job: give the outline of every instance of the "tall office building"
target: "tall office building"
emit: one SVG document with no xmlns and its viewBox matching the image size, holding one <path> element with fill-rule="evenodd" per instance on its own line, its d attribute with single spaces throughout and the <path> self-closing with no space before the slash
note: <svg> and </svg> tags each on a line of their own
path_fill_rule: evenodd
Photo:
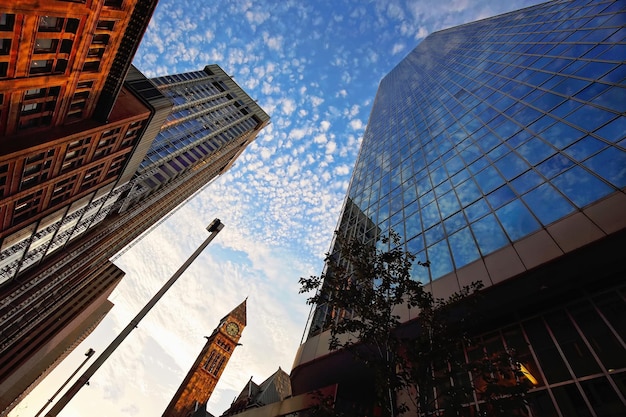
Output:
<svg viewBox="0 0 626 417">
<path fill-rule="evenodd" d="M 98 272 L 89 277 L 76 268 L 73 275 L 62 276 L 37 273 L 53 257 L 68 257 L 68 263 L 73 262 L 67 251 L 71 244 L 102 221 L 119 194 L 119 185 L 129 181 L 139 162 L 132 166 L 132 154 L 145 142 L 151 142 L 149 126 L 172 106 L 163 96 L 149 100 L 140 97 L 125 81 L 132 59 L 156 5 L 156 0 L 97 0 L 85 2 L 19 0 L 0 4 L 0 415 L 4 415 L 59 362 L 110 308 L 106 298 L 124 274 L 113 265 L 101 263 L 91 270 Z"/>
<path fill-rule="evenodd" d="M 180 176 L 191 173 L 190 177 L 204 176 L 204 182 L 208 182 L 215 174 L 206 175 L 207 159 L 217 152 L 228 154 L 228 158 L 219 168 L 219 172 L 225 172 L 243 151 L 255 138 L 259 130 L 269 123 L 269 116 L 217 65 L 208 65 L 203 70 L 155 78 L 151 80 L 160 92 L 173 102 L 174 106 L 170 115 L 162 126 L 160 132 L 152 143 L 132 180 L 132 185 L 122 207 L 121 211 L 163 188 Z"/>
<path fill-rule="evenodd" d="M 114 199 L 113 187 L 124 179 L 124 171 L 135 172 L 128 162 L 140 139 L 149 141 L 144 132 L 156 110 L 122 86 L 135 51 L 150 19 L 157 0 L 141 0 L 73 2 L 55 1 L 46 2 L 20 1 L 0 6 L 0 190 L 0 284 L 14 279 L 36 265 L 98 222 Z"/>
<path fill-rule="evenodd" d="M 97 281 L 88 281 L 81 284 L 86 289 L 60 305 L 55 313 L 49 317 L 37 328 L 31 332 L 32 337 L 22 341 L 18 349 L 13 349 L 10 356 L 4 357 L 1 362 L 3 379 L 0 383 L 0 416 L 6 416 L 22 400 L 76 348 L 97 326 L 114 305 L 107 299 L 125 274 L 110 262 L 101 272 Z"/>
<path fill-rule="evenodd" d="M 622 1 L 583 0 L 551 2 L 434 33 L 423 41 L 380 82 L 337 230 L 340 236 L 370 241 L 393 230 L 401 236 L 403 246 L 421 261 L 430 261 L 430 268 L 415 267 L 412 275 L 437 297 L 446 297 L 476 279 L 485 283 L 483 310 L 488 318 L 477 335 L 490 350 L 514 349 L 534 381 L 528 397 L 532 416 L 613 416 L 626 414 L 626 299 L 624 249 L 626 242 L 626 62 L 626 4 Z M 368 383 L 349 362 L 344 351 L 330 352 L 328 346 L 332 305 L 317 305 L 306 342 L 300 347 L 291 376 L 294 396 L 336 383 L 341 401 L 368 390 Z M 468 409 L 480 410 L 481 402 L 476 394 Z M 410 327 L 408 311 L 402 317 Z"/>
<path fill-rule="evenodd" d="M 152 82 L 131 67 L 124 85 L 130 94 L 151 110 L 152 117 L 142 123 L 142 134 L 135 142 L 115 183 L 108 185 L 104 208 L 87 205 L 87 210 L 60 220 L 64 231 L 81 230 L 81 234 L 63 241 L 63 250 L 57 250 L 31 266 L 16 279 L 8 280 L 0 290 L 0 361 L 16 356 L 27 362 L 27 357 L 17 355 L 26 347 L 31 347 L 32 336 L 46 333 L 45 321 L 55 316 L 65 303 L 80 297 L 103 279 L 110 258 L 221 174 L 230 168 L 236 159 L 269 121 L 269 116 L 226 74 L 217 65 L 211 65 L 200 71 L 157 78 Z M 18 370 L 22 362 L 11 361 L 11 366 L 0 367 L 0 379 Z M 28 251 L 41 235 L 27 235 L 24 250 Z M 124 128 L 111 126 L 112 136 L 125 138 Z"/>
</svg>

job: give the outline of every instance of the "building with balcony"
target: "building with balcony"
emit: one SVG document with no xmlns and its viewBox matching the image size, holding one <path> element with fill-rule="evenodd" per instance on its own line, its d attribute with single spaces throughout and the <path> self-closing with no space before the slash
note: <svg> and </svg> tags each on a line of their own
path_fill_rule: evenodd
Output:
<svg viewBox="0 0 626 417">
<path fill-rule="evenodd" d="M 170 212 L 196 194 L 215 178 L 229 169 L 237 158 L 269 122 L 269 116 L 226 74 L 216 65 L 209 65 L 203 71 L 167 76 L 150 81 L 134 68 L 130 68 L 124 86 L 106 125 L 111 136 L 124 140 L 129 129 L 113 124 L 115 109 L 124 98 L 125 91 L 150 111 L 150 116 L 142 122 L 141 131 L 114 181 L 107 184 L 102 193 L 94 192 L 70 207 L 64 206 L 55 216 L 45 217 L 38 224 L 34 219 L 32 229 L 21 229 L 11 234 L 3 247 L 4 283 L 0 288 L 0 358 L 12 358 L 23 350 L 34 348 L 31 344 L 33 334 L 45 333 L 47 320 L 56 316 L 64 304 L 83 296 L 92 287 L 84 283 L 99 283 L 112 257 L 167 216 Z M 17 372 L 19 364 L 14 364 L 7 372 Z M 85 151 L 84 155 L 92 155 L 97 149 Z M 190 103 L 181 105 L 180 96 Z"/>
</svg>

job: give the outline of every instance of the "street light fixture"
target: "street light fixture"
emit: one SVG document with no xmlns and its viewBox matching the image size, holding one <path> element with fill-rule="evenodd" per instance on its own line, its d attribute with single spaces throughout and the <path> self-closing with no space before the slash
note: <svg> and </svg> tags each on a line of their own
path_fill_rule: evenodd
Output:
<svg viewBox="0 0 626 417">
<path fill-rule="evenodd" d="M 216 218 L 206 227 L 210 234 L 200 246 L 171 277 L 144 307 L 130 322 L 94 362 L 78 379 L 59 400 L 46 415 L 46 417 L 56 417 L 78 392 L 82 388 L 105 361 L 146 315 L 177 280 L 188 267 L 201 253 L 224 227 L 220 220 Z"/>
</svg>

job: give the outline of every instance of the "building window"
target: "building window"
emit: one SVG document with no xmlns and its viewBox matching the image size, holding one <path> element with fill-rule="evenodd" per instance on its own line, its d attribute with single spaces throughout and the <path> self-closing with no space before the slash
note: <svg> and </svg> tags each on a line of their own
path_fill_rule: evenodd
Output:
<svg viewBox="0 0 626 417">
<path fill-rule="evenodd" d="M 105 49 L 106 48 L 90 48 L 88 52 L 87 57 L 92 58 L 100 58 L 103 56 Z"/>
<path fill-rule="evenodd" d="M 59 17 L 49 16 L 41 16 L 39 22 L 39 31 L 44 32 L 59 32 L 61 31 L 64 19 Z"/>
<path fill-rule="evenodd" d="M 57 39 L 47 38 L 37 38 L 35 44 L 34 54 L 45 53 L 55 53 L 59 42 Z"/>
<path fill-rule="evenodd" d="M 52 150 L 48 152 L 43 152 L 33 155 L 25 159 L 20 186 L 20 190 L 24 190 L 32 187 L 48 179 L 52 163 L 52 159 L 54 155 L 54 151 Z"/>
<path fill-rule="evenodd" d="M 40 74 L 51 73 L 52 71 L 54 60 L 48 59 L 50 60 L 32 60 L 30 68 L 30 74 Z"/>
<path fill-rule="evenodd" d="M 124 0 L 105 0 L 104 5 L 105 7 L 109 7 L 119 9 L 122 7 L 123 1 Z"/>
<path fill-rule="evenodd" d="M 37 88 L 35 89 L 26 90 L 25 95 L 25 99 L 31 99 L 44 97 L 47 89 Z"/>
<path fill-rule="evenodd" d="M 15 19 L 15 15 L 13 14 L 0 13 L 0 31 L 12 31 L 14 26 Z"/>
<path fill-rule="evenodd" d="M 60 53 L 67 54 L 71 53 L 71 50 L 73 45 L 73 41 L 68 39 L 64 39 L 61 43 Z"/>
<path fill-rule="evenodd" d="M 43 190 L 38 190 L 17 200 L 15 203 L 13 212 L 12 225 L 15 225 L 29 219 L 38 212 L 42 201 Z"/>
<path fill-rule="evenodd" d="M 55 68 L 55 73 L 63 73 L 65 72 L 67 68 L 68 60 L 66 59 L 58 59 Z"/>
<path fill-rule="evenodd" d="M 19 129 L 23 129 L 49 125 L 52 120 L 52 114 L 56 106 L 58 96 L 60 92 L 60 87 L 56 86 L 57 87 L 29 89 L 24 92 L 24 99 L 19 117 Z"/>
<path fill-rule="evenodd" d="M 66 32 L 76 34 L 77 31 L 80 23 L 79 19 L 72 18 L 68 18 L 67 21 L 65 30 Z"/>
<path fill-rule="evenodd" d="M 93 36 L 92 44 L 101 45 L 108 45 L 110 37 L 109 35 L 105 34 L 97 34 Z"/>
<path fill-rule="evenodd" d="M 212 351 L 209 357 L 205 363 L 204 368 L 206 370 L 211 374 L 215 376 L 218 374 L 226 359 L 226 357 L 220 354 L 215 351 Z"/>
<path fill-rule="evenodd" d="M 86 62 L 83 67 L 83 71 L 90 72 L 97 72 L 99 68 L 100 61 L 89 61 L 91 62 Z"/>
<path fill-rule="evenodd" d="M 97 30 L 102 30 L 111 31 L 113 30 L 115 25 L 115 21 L 103 20 L 99 20 L 97 26 Z"/>
<path fill-rule="evenodd" d="M 8 55 L 10 54 L 11 44 L 11 39 L 0 39 L 0 55 Z"/>
<path fill-rule="evenodd" d="M 52 193 L 50 202 L 50 206 L 56 205 L 68 199 L 73 194 L 72 192 L 77 178 L 77 174 L 73 176 L 65 179 L 55 184 Z"/>
<path fill-rule="evenodd" d="M 86 171 L 82 181 L 81 187 L 81 191 L 85 190 L 97 184 L 104 170 L 105 164 L 103 163 L 91 168 Z"/>
<path fill-rule="evenodd" d="M 29 104 L 24 104 L 22 107 L 21 115 L 27 115 L 37 113 L 41 108 L 41 103 L 27 103 Z"/>
<path fill-rule="evenodd" d="M 119 156 L 113 160 L 111 165 L 107 171 L 106 176 L 108 178 L 112 178 L 118 175 L 123 167 L 126 160 L 127 155 L 121 155 L 123 156 Z"/>
<path fill-rule="evenodd" d="M 5 188 L 7 184 L 8 172 L 9 165 L 7 164 L 3 164 L 5 165 L 0 165 L 0 198 L 5 196 Z"/>
<path fill-rule="evenodd" d="M 82 89 L 89 89 L 93 87 L 93 81 L 80 81 L 77 85 L 77 90 Z"/>
</svg>

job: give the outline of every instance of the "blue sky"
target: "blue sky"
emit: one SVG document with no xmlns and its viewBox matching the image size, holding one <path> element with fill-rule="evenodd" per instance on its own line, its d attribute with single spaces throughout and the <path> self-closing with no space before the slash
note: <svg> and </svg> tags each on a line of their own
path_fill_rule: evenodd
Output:
<svg viewBox="0 0 626 417">
<path fill-rule="evenodd" d="M 203 228 L 217 216 L 227 225 L 213 243 L 99 371 L 61 415 L 68 417 L 92 415 L 96 409 L 98 416 L 160 416 L 166 406 L 218 320 L 248 296 L 248 326 L 209 403 L 209 411 L 220 416 L 252 375 L 258 384 L 280 367 L 289 372 L 309 314 L 305 296 L 298 294 L 298 277 L 321 273 L 322 259 L 329 246 L 379 80 L 428 34 L 438 30 L 539 3 L 531 0 L 504 1 L 500 0 L 262 1 L 236 0 L 225 2 L 161 0 L 133 63 L 148 76 L 199 70 L 207 64 L 218 64 L 271 115 L 272 122 L 226 174 L 215 181 L 115 262 L 128 273 L 111 298 L 116 305 L 98 328 L 10 416 L 32 416 L 82 360 L 88 346 L 100 353 L 207 235 Z"/>
</svg>

